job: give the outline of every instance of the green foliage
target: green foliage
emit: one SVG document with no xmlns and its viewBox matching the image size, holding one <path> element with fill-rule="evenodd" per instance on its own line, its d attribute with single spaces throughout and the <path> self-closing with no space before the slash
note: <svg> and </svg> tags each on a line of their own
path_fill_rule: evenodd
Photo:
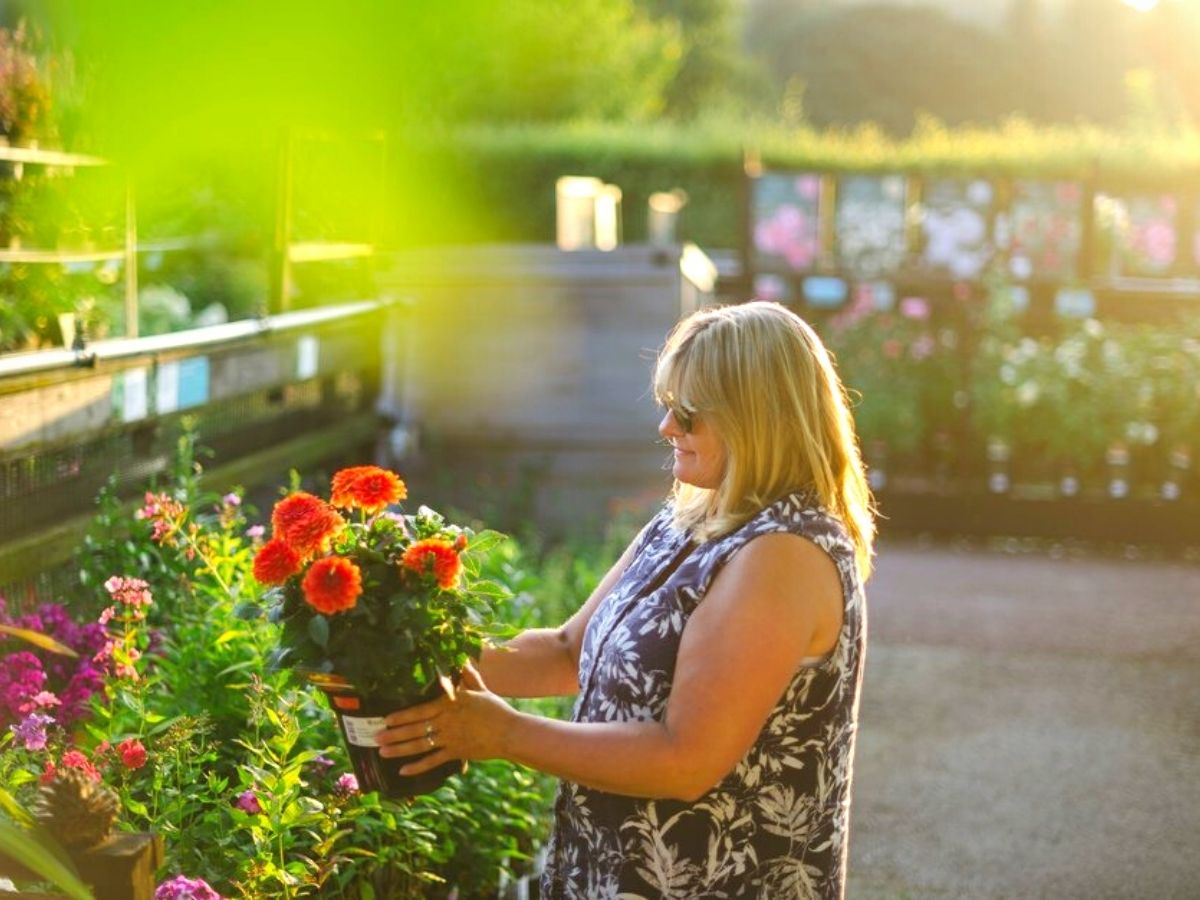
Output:
<svg viewBox="0 0 1200 900">
<path fill-rule="evenodd" d="M 1189 452 L 1200 443 L 1200 342 L 1190 336 L 1195 327 L 1178 329 L 1147 325 L 1105 324 L 1093 319 L 1064 321 L 1055 334 L 1024 335 L 1006 308 L 1007 288 L 998 285 L 992 293 L 989 325 L 972 360 L 970 383 L 972 424 L 978 444 L 996 437 L 1028 458 L 1041 457 L 1072 465 L 1079 470 L 1099 468 L 1107 448 L 1115 444 L 1157 448 L 1162 456 L 1178 448 Z"/>
<path fill-rule="evenodd" d="M 439 183 L 453 184 L 461 195 L 472 197 L 471 213 L 420 219 L 420 228 L 399 221 L 389 238 L 396 244 L 489 241 L 552 241 L 554 237 L 554 180 L 563 175 L 593 175 L 621 187 L 625 239 L 632 242 L 646 239 L 646 203 L 651 193 L 680 186 L 691 198 L 681 217 L 681 235 L 705 247 L 728 248 L 740 246 L 744 145 L 755 146 L 765 167 L 838 172 L 907 172 L 935 175 L 1003 176 L 1074 179 L 1097 178 L 1101 184 L 1155 183 L 1167 191 L 1200 168 L 1200 131 L 1184 128 L 1171 133 L 1104 130 L 1090 125 L 1036 126 L 1026 119 L 1010 118 L 995 127 L 948 127 L 933 117 L 922 115 L 914 132 L 905 139 L 890 138 L 877 127 L 824 131 L 721 115 L 687 124 L 626 125 L 598 123 L 473 126 L 407 135 L 408 165 L 440 173 Z"/>
<path fill-rule="evenodd" d="M 851 396 L 857 430 L 863 446 L 882 445 L 897 458 L 910 458 L 919 451 L 928 451 L 932 443 L 944 443 L 962 404 L 955 401 L 959 385 L 957 332 L 949 326 L 935 324 L 928 301 L 912 298 L 905 300 L 898 311 L 877 311 L 857 305 L 833 320 L 825 336 L 828 347 L 835 355 L 839 372 Z"/>
</svg>

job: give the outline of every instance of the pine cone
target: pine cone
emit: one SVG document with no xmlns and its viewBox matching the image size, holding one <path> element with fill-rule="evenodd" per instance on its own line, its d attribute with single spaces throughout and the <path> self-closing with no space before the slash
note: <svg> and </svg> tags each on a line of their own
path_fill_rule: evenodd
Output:
<svg viewBox="0 0 1200 900">
<path fill-rule="evenodd" d="M 58 771 L 52 781 L 42 786 L 32 806 L 32 812 L 42 825 L 66 847 L 85 849 L 100 843 L 111 834 L 119 809 L 119 799 L 115 792 L 94 780 L 90 775 L 78 769 L 64 768 Z"/>
</svg>

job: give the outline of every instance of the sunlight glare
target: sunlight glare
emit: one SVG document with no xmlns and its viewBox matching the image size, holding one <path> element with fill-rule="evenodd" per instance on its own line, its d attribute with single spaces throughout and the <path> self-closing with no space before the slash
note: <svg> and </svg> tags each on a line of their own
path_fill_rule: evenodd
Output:
<svg viewBox="0 0 1200 900">
<path fill-rule="evenodd" d="M 1127 5 L 1140 12 L 1148 12 L 1154 9 L 1158 4 L 1159 0 L 1121 0 Z"/>
</svg>

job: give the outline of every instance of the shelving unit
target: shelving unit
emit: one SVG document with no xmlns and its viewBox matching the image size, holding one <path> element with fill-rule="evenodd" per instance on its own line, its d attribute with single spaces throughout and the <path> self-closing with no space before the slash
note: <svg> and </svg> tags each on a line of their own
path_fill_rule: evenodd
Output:
<svg viewBox="0 0 1200 900">
<path fill-rule="evenodd" d="M 119 261 L 124 263 L 125 276 L 124 291 L 125 337 L 136 337 L 138 332 L 138 314 L 136 213 L 132 183 L 126 181 L 124 245 L 120 249 L 100 250 L 69 250 L 12 246 L 0 249 L 0 263 L 37 265 Z M 0 149 L 0 160 L 12 164 L 11 178 L 17 181 L 23 180 L 25 165 L 31 165 L 66 169 L 107 167 L 112 163 L 98 156 L 42 148 L 2 145 Z"/>
<path fill-rule="evenodd" d="M 306 132 L 289 130 L 282 139 L 279 162 L 278 199 L 277 203 L 271 284 L 270 308 L 273 313 L 290 309 L 293 284 L 292 265 L 299 263 L 323 262 L 362 259 L 369 265 L 378 247 L 387 160 L 387 141 L 384 132 L 371 132 L 356 136 L 337 135 L 325 132 Z M 328 142 L 357 140 L 377 145 L 379 190 L 375 192 L 377 202 L 368 222 L 369 241 L 363 242 L 338 241 L 334 240 L 298 241 L 294 240 L 295 186 L 296 147 L 302 142 Z"/>
</svg>

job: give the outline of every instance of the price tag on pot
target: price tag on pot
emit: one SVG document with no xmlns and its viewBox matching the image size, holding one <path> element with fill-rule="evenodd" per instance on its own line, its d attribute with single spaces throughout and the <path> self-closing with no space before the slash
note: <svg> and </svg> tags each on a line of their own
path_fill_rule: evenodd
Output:
<svg viewBox="0 0 1200 900">
<path fill-rule="evenodd" d="M 341 719 L 347 740 L 352 745 L 366 747 L 377 747 L 375 735 L 386 728 L 384 717 L 355 717 L 343 715 Z"/>
</svg>

